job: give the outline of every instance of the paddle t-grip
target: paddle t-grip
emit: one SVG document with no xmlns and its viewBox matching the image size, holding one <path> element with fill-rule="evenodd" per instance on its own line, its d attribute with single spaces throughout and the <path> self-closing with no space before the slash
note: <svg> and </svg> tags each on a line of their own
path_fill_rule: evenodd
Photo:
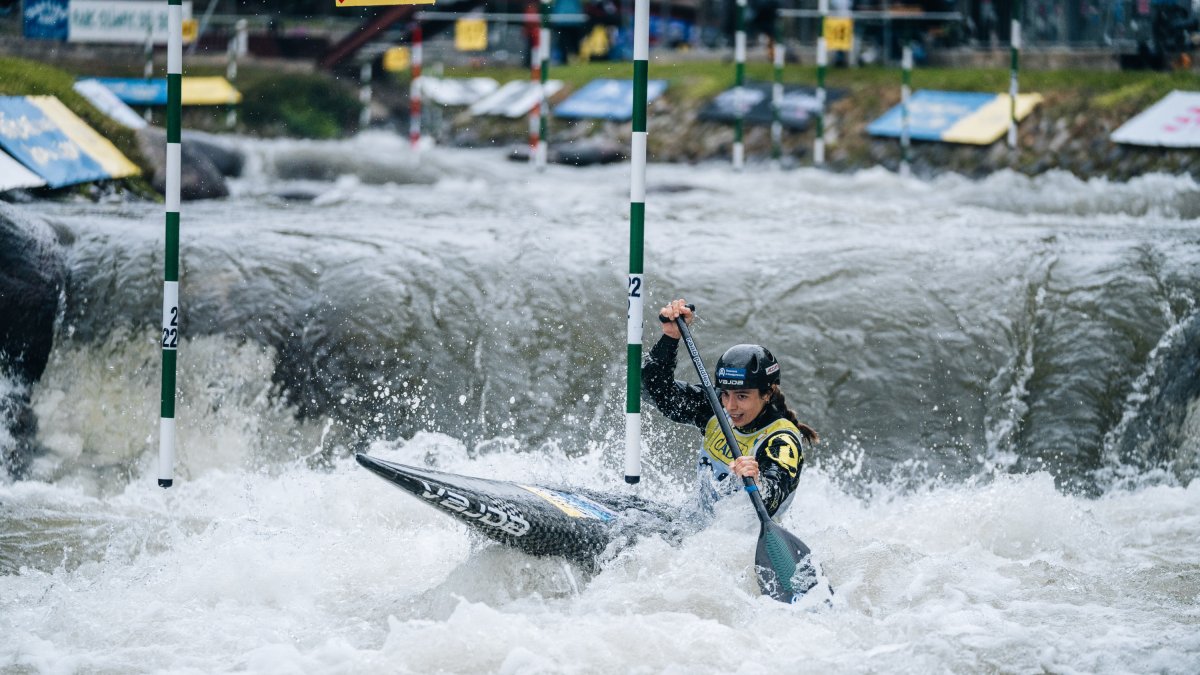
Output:
<svg viewBox="0 0 1200 675">
<path fill-rule="evenodd" d="M 658 318 L 661 323 L 669 323 L 673 320 L 667 318 L 663 314 L 659 314 Z M 684 306 L 693 312 L 695 312 L 696 308 L 694 304 L 689 303 Z"/>
</svg>

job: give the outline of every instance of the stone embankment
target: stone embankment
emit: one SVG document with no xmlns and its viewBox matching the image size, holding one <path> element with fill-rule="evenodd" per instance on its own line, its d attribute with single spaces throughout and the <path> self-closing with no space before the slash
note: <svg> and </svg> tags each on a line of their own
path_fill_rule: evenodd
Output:
<svg viewBox="0 0 1200 675">
<path fill-rule="evenodd" d="M 1200 153 L 1195 150 L 1152 148 L 1115 144 L 1110 139 L 1111 133 L 1141 109 L 1141 105 L 1099 106 L 1073 92 L 1047 92 L 1041 105 L 1019 125 L 1019 148 L 1011 151 L 1003 138 L 989 147 L 914 141 L 910 154 L 914 174 L 926 178 L 950 171 L 977 178 L 1008 168 L 1031 176 L 1054 170 L 1066 171 L 1083 178 L 1100 177 L 1123 181 L 1148 173 L 1188 174 L 1200 179 Z M 900 145 L 897 140 L 871 137 L 865 132 L 868 124 L 898 102 L 898 92 L 856 91 L 832 104 L 827 119 L 827 169 L 848 172 L 878 166 L 897 169 L 901 161 Z M 693 163 L 707 161 L 729 161 L 733 139 L 732 126 L 699 120 L 700 102 L 661 100 L 653 104 L 648 121 L 650 161 Z M 551 158 L 560 157 L 563 163 L 576 164 L 620 160 L 627 151 L 631 130 L 629 123 L 555 121 L 552 125 Z M 441 143 L 471 147 L 512 145 L 516 156 L 523 156 L 527 133 L 527 122 L 476 118 L 463 114 L 448 117 L 438 136 Z M 810 166 L 814 132 L 811 128 L 802 132 L 785 131 L 783 144 L 784 164 L 790 166 Z M 745 136 L 748 161 L 766 161 L 771 153 L 769 127 L 748 125 Z"/>
</svg>

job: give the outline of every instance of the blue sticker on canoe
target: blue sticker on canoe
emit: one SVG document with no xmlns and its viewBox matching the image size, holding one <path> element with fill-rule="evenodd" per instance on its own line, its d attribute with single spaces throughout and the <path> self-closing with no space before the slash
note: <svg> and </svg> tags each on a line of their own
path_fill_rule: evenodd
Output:
<svg viewBox="0 0 1200 675">
<path fill-rule="evenodd" d="M 544 499 L 569 516 L 575 518 L 584 518 L 608 522 L 617 518 L 617 514 L 602 505 L 582 496 L 541 487 L 520 485 L 518 486 Z"/>
</svg>

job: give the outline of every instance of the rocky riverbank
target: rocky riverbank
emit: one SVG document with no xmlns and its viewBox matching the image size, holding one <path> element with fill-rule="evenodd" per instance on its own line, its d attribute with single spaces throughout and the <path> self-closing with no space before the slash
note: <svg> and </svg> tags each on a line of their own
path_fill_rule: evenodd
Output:
<svg viewBox="0 0 1200 675">
<path fill-rule="evenodd" d="M 1035 89 L 1045 100 L 1019 126 L 1019 148 L 1011 151 L 1003 138 L 989 147 L 914 141 L 910 155 L 914 174 L 926 178 L 950 171 L 977 178 L 1008 168 L 1031 176 L 1058 169 L 1086 178 L 1099 177 L 1123 181 L 1148 173 L 1188 174 L 1200 179 L 1200 153 L 1194 150 L 1153 148 L 1117 144 L 1109 140 L 1112 132 L 1134 115 L 1157 101 L 1163 88 L 1135 84 L 1122 87 L 1102 88 Z M 884 88 L 865 84 L 849 88 L 847 95 L 832 104 L 827 119 L 827 169 L 846 173 L 876 166 L 898 169 L 902 155 L 897 140 L 871 137 L 866 132 L 867 125 L 899 101 L 899 87 Z M 648 121 L 650 161 L 668 162 L 728 161 L 731 154 L 733 127 L 698 119 L 704 100 L 670 95 L 653 104 Z M 632 125 L 603 122 L 553 121 L 550 154 L 567 164 L 620 159 L 628 147 Z M 469 147 L 513 145 L 515 155 L 520 155 L 529 130 L 526 121 L 479 118 L 461 113 L 447 116 L 437 135 L 440 143 Z M 801 133 L 785 131 L 783 143 L 784 164 L 791 166 L 809 166 L 815 130 L 811 128 Z M 748 162 L 768 160 L 771 146 L 768 126 L 747 126 L 745 139 Z"/>
</svg>

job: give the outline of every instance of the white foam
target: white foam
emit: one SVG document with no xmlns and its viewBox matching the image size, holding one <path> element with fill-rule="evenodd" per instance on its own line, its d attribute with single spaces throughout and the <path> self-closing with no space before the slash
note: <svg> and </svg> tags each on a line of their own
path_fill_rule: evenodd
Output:
<svg viewBox="0 0 1200 675">
<path fill-rule="evenodd" d="M 62 545 L 91 547 L 90 558 L 0 576 L 0 663 L 40 670 L 221 670 L 339 672 L 380 669 L 404 672 L 736 672 L 750 664 L 766 673 L 795 670 L 1018 670 L 1075 668 L 1086 673 L 1155 669 L 1185 673 L 1200 663 L 1200 639 L 1194 631 L 1194 606 L 1200 596 L 1200 484 L 1113 494 L 1095 501 L 1061 494 L 1047 474 L 996 479 L 988 484 L 939 486 L 914 494 L 881 494 L 866 502 L 844 493 L 821 472 L 808 472 L 784 525 L 810 544 L 837 591 L 830 611 L 802 611 L 758 596 L 751 567 L 757 527 L 748 503 L 736 496 L 720 503 L 715 524 L 676 547 L 654 537 L 621 552 L 597 576 L 473 539 L 461 526 L 346 460 L 324 473 L 296 466 L 271 477 L 253 470 L 210 470 L 165 492 L 143 479 L 103 500 L 64 486 L 23 483 L 0 488 L 0 500 L 10 512 L 92 513 L 93 525 L 59 533 Z M 422 434 L 390 454 L 413 462 L 432 452 L 450 469 L 478 475 L 578 477 L 574 463 L 512 452 L 472 461 L 446 438 Z"/>
</svg>

